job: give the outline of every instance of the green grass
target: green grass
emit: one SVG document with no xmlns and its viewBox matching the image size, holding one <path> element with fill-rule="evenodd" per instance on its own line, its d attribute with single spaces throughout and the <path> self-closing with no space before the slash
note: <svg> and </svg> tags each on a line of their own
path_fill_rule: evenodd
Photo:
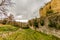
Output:
<svg viewBox="0 0 60 40">
<path fill-rule="evenodd" d="M 43 33 L 31 30 L 32 29 L 25 29 L 18 31 L 15 33 L 9 36 L 7 40 L 60 40 L 60 39 L 52 35 L 47 35 Z"/>
<path fill-rule="evenodd" d="M 15 31 L 19 28 L 11 25 L 2 25 L 4 26 L 0 26 L 0 31 Z"/>
<path fill-rule="evenodd" d="M 28 29 L 21 29 L 21 30 L 16 27 L 10 25 L 4 25 L 4 26 L 0 27 L 0 33 L 2 31 L 2 33 L 7 33 L 8 35 L 6 37 L 2 37 L 0 36 L 0 40 L 60 40 L 60 39 L 52 35 L 48 35 L 40 32 L 38 32 L 28 28 Z M 10 35 L 8 34 L 10 30 L 10 32 L 15 32 Z M 6 32 L 7 30 L 8 32 Z M 18 30 L 17 30 L 18 29 Z M 0 34 L 1 35 L 1 34 Z"/>
</svg>

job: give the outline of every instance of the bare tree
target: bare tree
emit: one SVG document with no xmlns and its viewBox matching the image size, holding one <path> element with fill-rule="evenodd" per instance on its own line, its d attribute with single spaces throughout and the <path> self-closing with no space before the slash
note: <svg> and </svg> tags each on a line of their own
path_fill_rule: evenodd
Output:
<svg viewBox="0 0 60 40">
<path fill-rule="evenodd" d="M 10 14 L 7 19 L 6 25 L 7 24 L 10 22 L 14 21 L 14 16 L 11 14 Z"/>
<path fill-rule="evenodd" d="M 2 11 L 2 15 L 3 14 L 8 17 L 7 12 L 10 10 L 5 7 L 11 6 L 15 3 L 11 2 L 11 0 L 1 0 L 2 2 L 0 4 L 0 11 Z"/>
<path fill-rule="evenodd" d="M 8 7 L 11 7 L 14 3 L 10 1 L 12 0 L 1 0 L 0 7 L 0 12 L 1 10 L 0 14 L 2 14 L 6 17 L 8 17 L 8 20 L 10 16 L 11 18 L 11 14 L 9 17 L 7 14 L 9 10 Z"/>
</svg>

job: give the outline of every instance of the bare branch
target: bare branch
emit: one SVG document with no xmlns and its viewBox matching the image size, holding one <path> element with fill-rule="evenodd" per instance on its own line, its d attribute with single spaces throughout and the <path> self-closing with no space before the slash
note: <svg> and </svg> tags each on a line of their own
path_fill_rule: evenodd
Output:
<svg viewBox="0 0 60 40">
<path fill-rule="evenodd" d="M 2 0 L 1 4 L 0 5 L 0 6 L 4 5 L 5 1 L 6 0 Z"/>
<path fill-rule="evenodd" d="M 7 13 L 9 10 L 7 7 L 9 6 L 10 8 L 14 3 L 10 1 L 12 0 L 1 0 L 2 2 L 0 4 L 0 10 L 2 15 L 3 13 L 2 17 L 4 15 L 5 16 L 9 19 L 10 17 L 11 21 L 13 19 L 13 15 L 11 13 L 9 17 Z"/>
</svg>

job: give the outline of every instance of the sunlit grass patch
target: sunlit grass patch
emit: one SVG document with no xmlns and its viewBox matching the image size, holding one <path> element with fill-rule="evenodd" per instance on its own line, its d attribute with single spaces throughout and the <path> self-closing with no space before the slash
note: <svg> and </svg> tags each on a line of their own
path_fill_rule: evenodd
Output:
<svg viewBox="0 0 60 40">
<path fill-rule="evenodd" d="M 18 31 L 8 37 L 8 40 L 60 40 L 60 39 L 52 35 L 49 35 L 39 32 L 29 29 L 25 29 Z"/>
<path fill-rule="evenodd" d="M 36 30 L 33 30 L 28 28 L 28 29 L 21 29 L 21 28 L 20 29 L 19 28 L 11 25 L 3 25 L 3 26 L 0 26 L 0 34 L 1 36 L 0 36 L 0 40 L 60 40 L 60 39 L 52 35 L 48 35 L 43 33 L 44 33 L 38 32 Z M 4 35 L 7 35 L 4 37 Z M 3 35 L 3 34 L 5 34 Z M 2 32 L 2 33 L 1 32 Z M 11 34 L 10 34 L 11 33 Z M 2 37 L 3 36 L 3 37 Z"/>
<path fill-rule="evenodd" d="M 19 28 L 11 25 L 2 25 L 4 26 L 0 26 L 0 31 L 15 31 Z"/>
</svg>

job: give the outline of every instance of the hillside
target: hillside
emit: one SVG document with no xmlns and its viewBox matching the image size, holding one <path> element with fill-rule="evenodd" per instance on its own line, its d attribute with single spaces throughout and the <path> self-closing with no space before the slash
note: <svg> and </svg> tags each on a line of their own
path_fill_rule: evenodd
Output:
<svg viewBox="0 0 60 40">
<path fill-rule="evenodd" d="M 4 30 L 4 31 L 2 31 L 0 30 L 0 40 L 60 40 L 59 38 L 56 37 L 51 35 L 49 35 L 29 29 L 18 29 L 18 30 L 12 31 L 10 30 L 10 31 L 6 31 Z M 5 29 L 8 28 L 5 26 Z M 13 26 L 11 28 L 14 29 L 12 28 Z M 3 30 L 4 28 L 2 30 Z M 9 27 L 9 26 L 8 26 Z M 1 29 L 1 28 L 0 28 Z"/>
<path fill-rule="evenodd" d="M 60 38 L 60 0 L 51 0 L 51 1 L 47 3 L 41 8 L 40 9 L 39 11 L 40 17 L 41 18 L 37 18 L 29 20 L 29 21 L 28 24 L 29 22 L 29 27 L 32 29 L 34 29 L 38 31 L 40 31 L 44 33 L 49 34 L 56 36 Z"/>
<path fill-rule="evenodd" d="M 51 35 L 50 36 L 40 32 L 34 31 L 30 29 L 23 29 L 22 31 L 21 30 L 16 32 L 17 32 L 9 36 L 9 38 L 10 40 L 14 40 L 14 38 L 15 38 L 15 40 L 60 40 L 57 38 Z M 11 39 L 11 38 L 13 38 Z M 16 37 L 16 38 L 15 37 Z"/>
<path fill-rule="evenodd" d="M 25 16 L 23 15 L 24 13 L 28 13 L 30 15 L 30 13 L 34 13 L 33 15 L 30 16 L 34 16 L 35 13 L 39 12 L 36 10 L 36 12 L 33 12 L 36 9 L 36 7 L 40 6 L 38 4 L 39 2 L 36 1 L 34 2 L 34 0 L 33 1 L 31 1 L 32 4 L 32 6 L 28 7 L 29 9 L 28 10 L 25 10 L 27 6 L 29 6 L 29 5 L 26 5 L 26 7 L 25 6 L 23 7 L 23 5 L 20 6 L 22 7 L 21 10 L 19 10 L 20 11 L 20 13 L 22 12 L 23 13 L 22 16 L 20 15 L 17 17 L 12 14 L 10 14 L 10 11 L 8 9 L 10 8 L 7 8 L 7 7 L 5 8 L 5 6 L 8 6 L 8 7 L 13 5 L 11 5 L 12 4 L 12 1 L 11 4 L 10 3 L 11 0 L 10 1 L 7 0 L 2 0 L 1 4 L 0 5 L 1 6 L 1 9 L 0 10 L 1 10 L 1 19 L 0 19 L 0 40 L 60 40 L 60 0 L 52 0 L 43 7 L 41 8 L 41 7 L 39 11 L 40 13 L 39 14 L 40 14 L 40 18 L 34 18 L 34 19 L 29 20 L 26 24 L 25 22 L 17 22 L 18 21 L 17 18 L 19 17 L 20 18 L 22 19 L 22 18 L 25 19 L 25 17 L 27 18 L 28 15 L 27 14 L 24 14 L 27 15 L 27 16 Z M 2 19 L 3 15 L 7 17 Z M 35 7 L 35 2 L 36 2 L 36 7 Z M 17 21 L 15 21 L 15 17 L 16 17 L 16 19 Z M 44 0 L 43 1 L 41 0 L 41 4 Z M 30 19 L 30 17 L 28 17 L 28 19 Z M 6 11 L 8 10 L 9 12 Z M 13 3 L 14 5 L 15 3 Z M 32 9 L 31 11 L 30 9 Z M 9 13 L 8 15 L 7 13 Z M 30 1 L 29 2 L 30 3 Z M 7 4 L 7 3 L 9 3 Z M 41 5 L 42 6 L 42 4 Z M 22 8 L 24 8 L 22 9 Z M 28 1 L 27 1 L 28 2 Z M 22 2 L 21 3 L 22 3 Z M 23 2 L 24 3 L 24 2 Z M 26 3 L 26 2 L 25 2 Z M 34 4 L 34 5 L 33 4 Z M 20 7 L 19 7 L 20 8 Z M 6 8 L 7 8 L 7 9 Z M 6 9 L 6 10 L 5 9 Z M 18 11 L 17 11 L 18 12 Z M 26 12 L 25 12 L 26 11 Z M 2 15 L 3 14 L 3 15 Z"/>
<path fill-rule="evenodd" d="M 59 12 L 60 14 L 60 0 L 51 0 L 51 1 L 45 4 L 45 6 L 44 6 L 41 8 L 40 8 L 39 12 L 40 16 L 47 16 L 47 13 L 53 13 L 51 12 L 55 13 Z"/>
<path fill-rule="evenodd" d="M 2 28 L 2 30 L 0 30 L 0 40 L 60 40 L 60 39 L 52 35 L 43 34 L 46 34 L 32 30 L 28 28 L 28 29 L 18 29 L 18 30 L 15 30 L 13 27 L 13 26 L 10 26 L 11 27 L 11 29 L 15 30 L 15 31 L 9 30 L 9 29 L 7 29 L 7 25 L 5 26 L 5 29 L 7 29 L 5 32 L 4 28 Z M 8 27 L 9 27 L 9 24 Z M 0 28 L 1 29 L 1 28 Z M 3 30 L 3 31 L 2 31 Z M 8 30 L 9 30 L 9 31 Z"/>
</svg>

